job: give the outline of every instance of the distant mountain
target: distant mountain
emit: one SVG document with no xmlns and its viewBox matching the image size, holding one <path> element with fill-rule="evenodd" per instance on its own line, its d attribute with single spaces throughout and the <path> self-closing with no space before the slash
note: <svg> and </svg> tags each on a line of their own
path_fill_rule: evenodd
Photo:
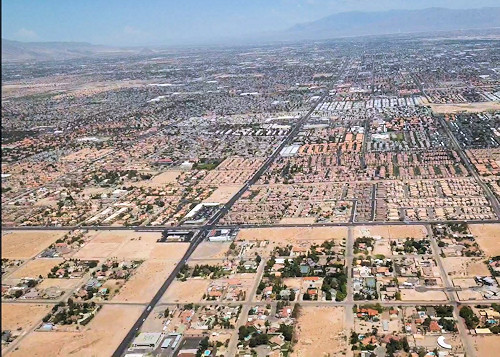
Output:
<svg viewBox="0 0 500 357">
<path fill-rule="evenodd" d="M 2 62 L 34 61 L 53 60 L 62 60 L 102 55 L 132 54 L 140 52 L 138 50 L 134 50 L 95 45 L 83 42 L 21 42 L 2 39 Z"/>
<path fill-rule="evenodd" d="M 280 33 L 280 37 L 285 40 L 294 39 L 322 39 L 355 36 L 392 34 L 405 33 L 430 32 L 475 29 L 480 29 L 500 27 L 500 7 L 476 9 L 460 9 L 430 8 L 419 10 L 393 10 L 381 12 L 347 12 L 334 14 L 313 22 L 298 24 Z"/>
</svg>

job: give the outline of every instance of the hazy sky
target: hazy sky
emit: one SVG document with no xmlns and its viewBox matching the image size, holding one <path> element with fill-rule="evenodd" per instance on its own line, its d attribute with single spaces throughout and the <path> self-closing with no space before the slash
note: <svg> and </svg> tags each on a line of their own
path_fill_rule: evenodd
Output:
<svg viewBox="0 0 500 357">
<path fill-rule="evenodd" d="M 282 30 L 298 23 L 312 21 L 334 13 L 354 10 L 369 11 L 377 11 L 395 9 L 411 9 L 431 7 L 463 8 L 497 6 L 499 0 L 311 0 L 121 0 L 2 0 L 2 38 L 24 41 L 84 41 L 96 44 L 121 45 L 167 45 L 185 43 L 198 43 L 210 40 L 269 31 Z"/>
</svg>

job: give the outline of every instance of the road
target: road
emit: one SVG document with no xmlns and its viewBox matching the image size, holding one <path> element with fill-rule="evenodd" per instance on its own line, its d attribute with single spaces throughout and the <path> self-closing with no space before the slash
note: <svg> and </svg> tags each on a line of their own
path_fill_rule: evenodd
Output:
<svg viewBox="0 0 500 357">
<path fill-rule="evenodd" d="M 372 226 L 387 225 L 411 225 L 448 224 L 464 223 L 473 224 L 500 224 L 500 219 L 492 220 L 443 220 L 437 221 L 433 220 L 411 221 L 393 221 L 341 222 L 315 223 L 309 224 L 292 223 L 288 224 L 283 223 L 269 224 L 246 224 L 210 225 L 211 229 L 241 229 L 266 228 L 321 227 L 337 227 L 364 226 L 368 225 Z M 110 230 L 111 231 L 129 230 L 149 232 L 155 232 L 189 230 L 202 230 L 207 228 L 207 225 L 183 225 L 179 226 L 130 226 L 126 227 L 118 226 L 75 226 L 53 227 L 31 226 L 22 227 L 18 226 L 16 227 L 2 226 L 2 230 L 7 231 L 21 231 L 25 230 L 40 231 L 60 230 L 65 231 L 77 229 L 87 230 L 104 231 Z"/>
<path fill-rule="evenodd" d="M 453 313 L 454 317 L 457 322 L 457 326 L 460 337 L 463 343 L 466 354 L 467 357 L 474 357 L 476 356 L 474 348 L 463 319 L 459 317 L 459 309 L 457 300 L 456 293 L 453 288 L 453 285 L 450 281 L 449 275 L 447 273 L 442 260 L 439 254 L 440 250 L 437 243 L 436 239 L 434 238 L 432 229 L 430 226 L 426 226 L 431 244 L 432 249 L 435 261 L 439 268 L 443 282 L 445 286 L 444 292 L 448 297 L 449 303 L 454 306 Z"/>
<path fill-rule="evenodd" d="M 247 295 L 245 303 L 242 306 L 240 314 L 236 323 L 235 328 L 236 333 L 233 333 L 226 353 L 226 357 L 236 356 L 236 352 L 239 339 L 238 338 L 238 334 L 239 328 L 245 324 L 247 320 L 248 314 L 250 309 L 253 305 L 252 301 L 262 277 L 267 261 L 266 259 L 262 259 L 259 266 L 254 284 L 250 294 Z"/>
<path fill-rule="evenodd" d="M 347 284 L 346 288 L 347 294 L 346 299 L 342 302 L 345 303 L 344 313 L 345 315 L 344 322 L 344 329 L 345 329 L 347 338 L 349 339 L 351 332 L 354 328 L 354 314 L 352 310 L 354 303 L 353 293 L 352 278 L 352 270 L 354 254 L 353 253 L 353 246 L 354 242 L 353 235 L 353 231 L 352 227 L 348 227 L 348 233 L 346 242 L 345 253 L 345 261 L 347 272 Z M 353 352 L 348 347 L 347 352 L 347 357 L 353 356 Z"/>
</svg>

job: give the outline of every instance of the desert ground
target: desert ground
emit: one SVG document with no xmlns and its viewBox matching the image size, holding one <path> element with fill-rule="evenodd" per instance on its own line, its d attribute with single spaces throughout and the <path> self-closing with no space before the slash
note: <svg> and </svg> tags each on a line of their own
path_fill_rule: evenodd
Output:
<svg viewBox="0 0 500 357">
<path fill-rule="evenodd" d="M 8 330 L 15 331 L 19 329 L 25 330 L 30 328 L 37 323 L 49 312 L 53 305 L 35 304 L 16 304 L 2 303 L 1 314 L 2 330 Z"/>
<path fill-rule="evenodd" d="M 476 258 L 454 257 L 450 257 L 446 258 L 443 258 L 443 264 L 446 271 L 449 275 L 453 276 L 472 277 L 477 275 L 482 276 L 487 276 L 491 275 L 490 271 L 485 263 L 483 258 Z"/>
<path fill-rule="evenodd" d="M 421 301 L 419 300 L 428 301 L 442 301 L 447 300 L 446 294 L 442 291 L 434 291 L 418 292 L 412 289 L 401 289 L 401 300 L 406 301 Z"/>
<path fill-rule="evenodd" d="M 92 241 L 88 243 L 72 256 L 75 258 L 84 260 L 97 259 L 101 259 L 109 257 L 120 247 L 120 243 L 97 243 Z"/>
<path fill-rule="evenodd" d="M 171 260 L 150 259 L 140 265 L 132 277 L 125 284 L 117 295 L 111 301 L 121 301 L 141 303 L 149 302 L 156 293 L 165 280 L 175 267 L 176 262 Z"/>
<path fill-rule="evenodd" d="M 374 246 L 373 253 L 374 255 L 381 254 L 387 256 L 392 255 L 392 252 L 390 242 L 388 239 L 380 239 L 375 241 Z"/>
<path fill-rule="evenodd" d="M 328 355 L 339 355 L 346 351 L 347 343 L 343 325 L 344 313 L 344 309 L 340 307 L 311 307 L 301 307 L 297 323 L 296 333 L 298 341 L 291 356 L 300 357 L 318 357 Z"/>
<path fill-rule="evenodd" d="M 364 226 L 354 227 L 354 237 L 356 238 L 369 235 L 370 236 L 380 236 L 383 238 L 393 239 L 410 237 L 408 238 L 423 238 L 427 235 L 427 231 L 425 227 L 420 225 L 403 226 L 399 225 L 385 225 L 383 226 Z"/>
<path fill-rule="evenodd" d="M 86 259 L 116 257 L 119 259 L 146 259 L 150 258 L 157 259 L 173 259 L 177 260 L 181 258 L 188 247 L 188 243 L 157 243 L 157 239 L 161 237 L 160 233 L 156 232 L 114 231 L 102 231 L 95 235 L 95 237 L 75 254 L 73 258 Z"/>
<path fill-rule="evenodd" d="M 471 232 L 474 236 L 481 249 L 484 251 L 487 256 L 495 256 L 500 255 L 500 246 L 499 242 L 500 236 L 500 224 L 478 224 L 472 225 L 472 224 L 468 226 Z"/>
<path fill-rule="evenodd" d="M 166 303 L 179 302 L 184 303 L 199 302 L 202 298 L 204 293 L 206 293 L 208 287 L 213 280 L 207 279 L 189 279 L 183 282 L 176 279 L 167 290 L 163 297 L 162 296 L 161 302 Z"/>
<path fill-rule="evenodd" d="M 278 222 L 281 224 L 311 224 L 315 223 L 316 219 L 315 217 L 284 217 Z"/>
<path fill-rule="evenodd" d="M 284 278 L 283 280 L 283 284 L 285 285 L 289 288 L 294 288 L 301 289 L 302 285 L 302 278 Z"/>
<path fill-rule="evenodd" d="M 267 228 L 247 229 L 243 229 L 238 233 L 237 240 L 247 241 L 266 240 L 279 243 L 292 244 L 302 241 L 317 241 L 321 242 L 327 240 L 334 239 L 339 240 L 347 237 L 347 229 L 344 227 L 301 227 L 299 228 Z"/>
<path fill-rule="evenodd" d="M 468 290 L 465 290 L 461 291 L 457 291 L 457 295 L 460 301 L 476 300 L 480 300 L 484 299 L 482 295 L 479 291 Z"/>
<path fill-rule="evenodd" d="M 241 189 L 241 185 L 221 185 L 207 198 L 202 202 L 215 202 L 223 204 L 225 203 Z"/>
<path fill-rule="evenodd" d="M 489 336 L 477 336 L 473 337 L 473 341 L 476 352 L 477 350 L 477 355 L 483 357 L 498 357 L 498 352 L 500 348 L 500 337 L 495 335 Z"/>
<path fill-rule="evenodd" d="M 462 112 L 475 113 L 487 111 L 492 111 L 500 109 L 500 102 L 478 102 L 476 103 L 468 103 L 446 104 L 429 104 L 433 112 L 441 114 L 456 113 Z"/>
<path fill-rule="evenodd" d="M 25 338 L 16 350 L 8 355 L 13 356 L 83 356 L 87 357 L 102 356 L 110 356 L 122 340 L 128 331 L 130 327 L 139 317 L 144 307 L 128 306 L 119 306 L 107 305 L 102 308 L 95 317 L 83 331 L 79 332 L 32 332 Z"/>
<path fill-rule="evenodd" d="M 2 249 L 1 256 L 2 258 L 17 259 L 24 259 L 31 258 L 38 254 L 66 233 L 66 231 L 44 231 L 42 232 L 26 231 L 7 232 L 2 233 L 1 240 Z"/>
<path fill-rule="evenodd" d="M 141 234 L 136 237 L 131 239 L 120 246 L 112 255 L 121 259 L 146 259 L 155 257 L 161 259 L 170 259 L 179 260 L 184 254 L 188 246 L 188 243 L 157 243 L 157 239 L 161 237 L 159 233 L 152 233 L 136 232 Z"/>
<path fill-rule="evenodd" d="M 202 242 L 196 249 L 191 256 L 190 260 L 196 259 L 223 259 L 231 244 L 230 242 Z M 194 262 L 197 263 L 199 262 Z"/>
<path fill-rule="evenodd" d="M 176 181 L 178 177 L 182 172 L 183 171 L 174 170 L 170 170 L 159 174 L 150 179 L 151 183 L 158 186 L 176 182 Z"/>
<path fill-rule="evenodd" d="M 29 260 L 26 264 L 15 271 L 10 275 L 10 278 L 22 278 L 26 277 L 37 278 L 40 274 L 45 278 L 52 268 L 65 260 L 61 258 L 38 258 L 40 259 Z"/>
<path fill-rule="evenodd" d="M 451 280 L 454 286 L 460 287 L 465 289 L 468 288 L 477 286 L 477 284 L 474 279 L 475 278 L 456 278 Z"/>
<path fill-rule="evenodd" d="M 81 282 L 81 279 L 59 279 L 53 278 L 55 279 L 45 279 L 40 283 L 36 287 L 40 289 L 45 289 L 51 287 L 57 287 L 63 290 L 75 289 Z"/>
</svg>

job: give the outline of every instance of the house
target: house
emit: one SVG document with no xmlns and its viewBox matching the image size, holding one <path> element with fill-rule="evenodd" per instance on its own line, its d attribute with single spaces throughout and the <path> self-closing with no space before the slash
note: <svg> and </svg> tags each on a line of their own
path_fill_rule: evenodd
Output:
<svg viewBox="0 0 500 357">
<path fill-rule="evenodd" d="M 438 322 L 433 320 L 433 321 L 430 322 L 429 329 L 432 332 L 441 332 L 441 328 L 438 323 Z"/>
<path fill-rule="evenodd" d="M 279 317 L 283 318 L 287 318 L 291 316 L 293 310 L 292 309 L 290 306 L 286 306 L 281 309 L 279 313 Z"/>
<path fill-rule="evenodd" d="M 281 348 L 285 343 L 285 339 L 283 335 L 281 334 L 273 336 L 269 339 L 269 343 L 272 344 L 279 346 Z"/>
<path fill-rule="evenodd" d="M 371 336 L 365 337 L 361 342 L 362 344 L 366 346 L 372 344 L 372 345 L 377 344 L 378 341 L 376 337 L 372 335 Z"/>
</svg>

